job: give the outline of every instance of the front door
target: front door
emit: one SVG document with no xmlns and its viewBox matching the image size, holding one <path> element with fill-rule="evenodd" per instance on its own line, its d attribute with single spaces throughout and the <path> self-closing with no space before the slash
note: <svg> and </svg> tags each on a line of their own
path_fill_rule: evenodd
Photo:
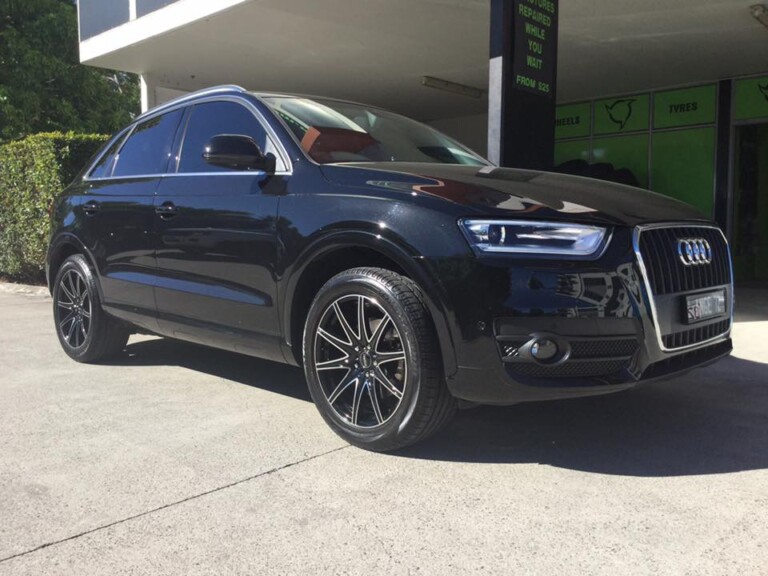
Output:
<svg viewBox="0 0 768 576">
<path fill-rule="evenodd" d="M 216 134 L 238 134 L 250 136 L 267 152 L 270 148 L 266 133 L 250 109 L 237 101 L 212 101 L 198 104 L 191 109 L 179 157 L 178 172 L 160 182 L 155 204 L 156 256 L 158 271 L 155 290 L 161 332 L 186 340 L 204 342 L 258 356 L 282 360 L 274 269 L 278 256 L 276 224 L 279 197 L 285 186 L 287 176 L 245 171 L 233 171 L 207 164 L 202 156 L 205 145 Z"/>
</svg>

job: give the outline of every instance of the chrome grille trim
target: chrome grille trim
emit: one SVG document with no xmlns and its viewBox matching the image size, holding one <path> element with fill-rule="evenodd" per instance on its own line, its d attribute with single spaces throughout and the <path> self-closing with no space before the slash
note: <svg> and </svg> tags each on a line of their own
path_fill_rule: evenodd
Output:
<svg viewBox="0 0 768 576">
<path fill-rule="evenodd" d="M 687 222 L 668 223 L 643 225 L 635 227 L 633 234 L 633 248 L 647 294 L 651 313 L 651 320 L 656 333 L 657 342 L 661 351 L 666 352 L 676 352 L 694 349 L 725 340 L 729 336 L 733 326 L 734 302 L 733 277 L 733 265 L 731 251 L 727 239 L 719 227 L 712 225 Z M 659 322 L 658 312 L 655 301 L 655 294 L 651 285 L 647 268 L 640 249 L 640 236 L 645 231 L 656 229 L 672 229 L 676 228 L 696 228 L 714 230 L 720 233 L 727 249 L 728 261 L 728 269 L 730 281 L 727 285 L 730 292 L 730 306 L 727 331 L 707 340 L 688 345 L 671 348 L 665 346 Z M 695 291 L 696 287 L 690 290 Z"/>
</svg>

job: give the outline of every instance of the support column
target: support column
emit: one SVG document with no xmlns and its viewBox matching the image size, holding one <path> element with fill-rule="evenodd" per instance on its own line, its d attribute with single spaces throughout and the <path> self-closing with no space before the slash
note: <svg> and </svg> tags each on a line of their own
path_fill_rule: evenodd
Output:
<svg viewBox="0 0 768 576">
<path fill-rule="evenodd" d="M 546 170 L 553 168 L 554 154 L 558 28 L 558 0 L 491 0 L 489 98 L 488 156 L 491 161 L 501 166 Z"/>
<path fill-rule="evenodd" d="M 718 224 L 726 233 L 730 241 L 732 237 L 732 216 L 733 210 L 731 194 L 731 182 L 732 178 L 731 171 L 732 119 L 732 80 L 723 80 L 718 83 L 718 95 L 717 138 L 715 180 L 714 205 L 714 218 Z"/>
<path fill-rule="evenodd" d="M 141 110 L 143 113 L 157 105 L 156 85 L 148 74 L 141 74 L 139 77 L 140 82 L 141 102 Z"/>
</svg>

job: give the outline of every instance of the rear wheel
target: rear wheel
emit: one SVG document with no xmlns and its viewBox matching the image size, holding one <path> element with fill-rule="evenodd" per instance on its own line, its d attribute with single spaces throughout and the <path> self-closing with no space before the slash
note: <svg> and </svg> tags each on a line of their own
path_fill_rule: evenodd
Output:
<svg viewBox="0 0 768 576">
<path fill-rule="evenodd" d="M 357 268 L 340 273 L 325 284 L 314 300 L 305 326 L 304 343 L 305 372 L 313 399 L 324 419 L 335 432 L 352 444 L 375 451 L 395 450 L 426 438 L 447 423 L 455 411 L 456 403 L 448 391 L 443 379 L 436 335 L 420 290 L 411 280 L 390 271 L 376 268 Z"/>
<path fill-rule="evenodd" d="M 79 362 L 90 363 L 105 359 L 119 352 L 124 348 L 130 333 L 127 328 L 102 310 L 95 279 L 83 255 L 76 254 L 66 259 L 58 271 L 53 287 L 53 309 L 57 335 L 63 349 L 70 357 Z"/>
</svg>

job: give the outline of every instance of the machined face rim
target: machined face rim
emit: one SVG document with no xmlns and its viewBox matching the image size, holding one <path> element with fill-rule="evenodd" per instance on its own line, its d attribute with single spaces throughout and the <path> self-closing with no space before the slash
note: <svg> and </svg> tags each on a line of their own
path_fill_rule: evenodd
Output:
<svg viewBox="0 0 768 576">
<path fill-rule="evenodd" d="M 90 332 L 92 311 L 90 294 L 85 279 L 77 270 L 69 270 L 61 277 L 56 295 L 57 319 L 58 329 L 64 341 L 73 349 L 78 349 L 84 345 Z"/>
<path fill-rule="evenodd" d="M 403 399 L 407 383 L 407 355 L 400 332 L 391 317 L 374 298 L 358 294 L 342 296 L 327 306 L 321 317 L 314 339 L 314 368 L 317 379 L 328 403 L 337 415 L 349 425 L 359 428 L 375 428 L 387 422 L 397 410 Z"/>
</svg>

